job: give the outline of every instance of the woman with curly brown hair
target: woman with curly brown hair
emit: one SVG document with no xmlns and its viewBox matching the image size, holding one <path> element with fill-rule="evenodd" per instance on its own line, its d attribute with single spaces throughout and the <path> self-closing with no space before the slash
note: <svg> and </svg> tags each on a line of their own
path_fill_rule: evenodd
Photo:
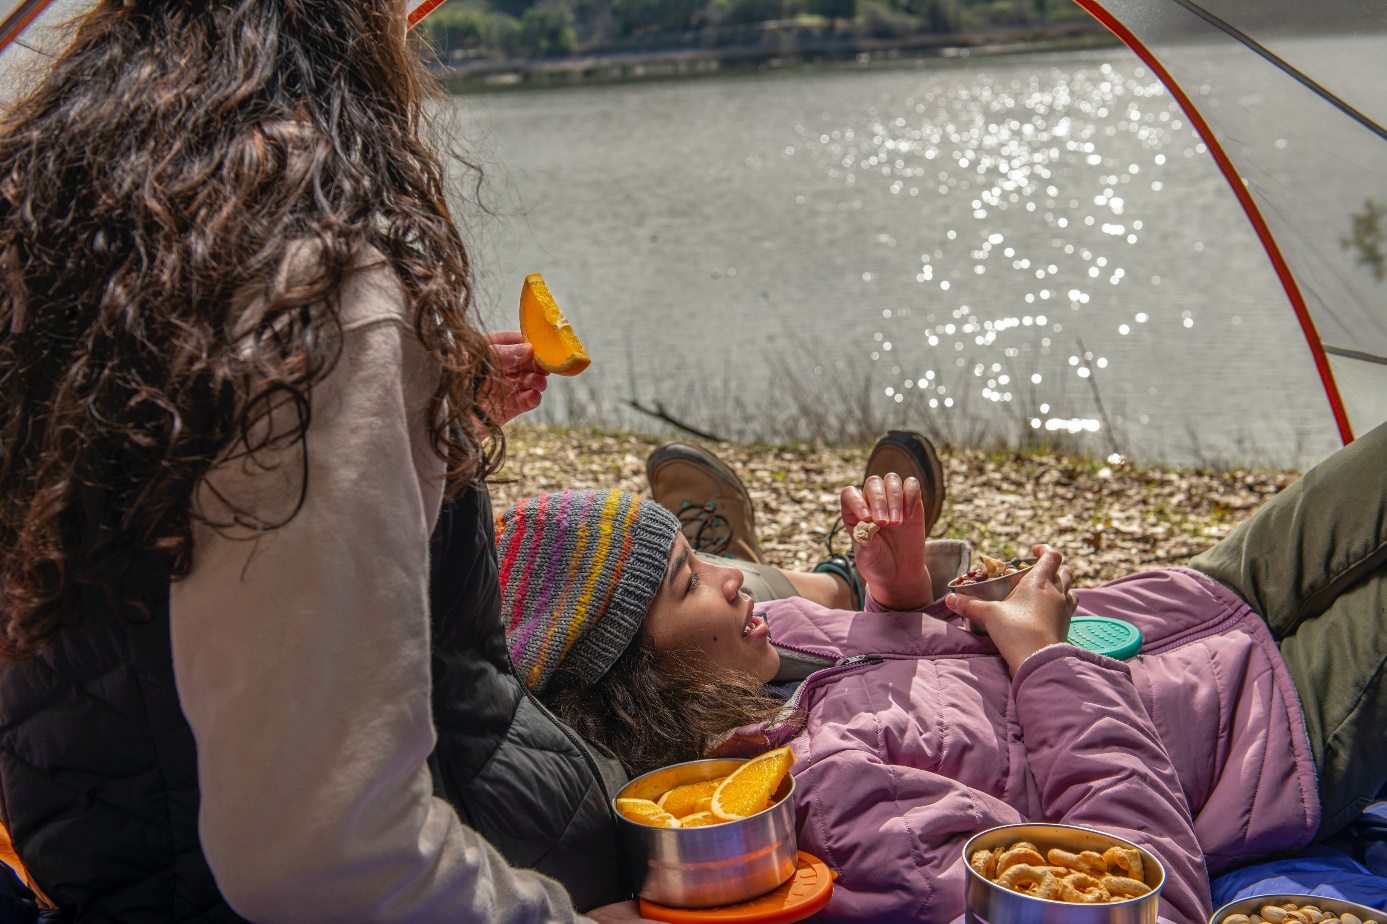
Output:
<svg viewBox="0 0 1387 924">
<path fill-rule="evenodd" d="M 572 920 L 570 898 L 554 879 L 510 868 L 503 856 L 562 878 L 581 908 L 621 899 L 597 769 L 578 741 L 542 716 L 505 671 L 482 478 L 500 459 L 500 423 L 536 403 L 543 383 L 523 345 L 490 343 L 472 326 L 469 261 L 446 202 L 442 164 L 420 135 L 428 80 L 406 44 L 401 0 L 101 0 L 42 79 L 0 120 L 0 744 L 0 817 L 35 881 L 69 920 L 294 921 Z M 521 747 L 558 793 L 487 769 L 507 747 Z M 444 508 L 434 552 L 451 566 L 430 597 L 429 542 Z M 503 376 L 521 392 L 495 401 Z M 525 814 L 545 794 L 550 817 Z"/>
</svg>

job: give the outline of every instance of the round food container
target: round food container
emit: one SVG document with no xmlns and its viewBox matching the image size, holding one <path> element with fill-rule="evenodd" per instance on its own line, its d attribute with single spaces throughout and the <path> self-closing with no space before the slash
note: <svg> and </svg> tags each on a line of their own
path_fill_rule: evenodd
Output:
<svg viewBox="0 0 1387 924">
<path fill-rule="evenodd" d="M 1158 898 L 1165 879 L 1164 869 L 1158 860 L 1147 851 L 1123 839 L 1093 829 L 1057 824 L 1020 824 L 994 828 L 974 836 L 963 847 L 963 856 L 966 873 L 966 921 L 970 924 L 1155 924 L 1158 918 Z M 1031 842 L 1043 853 L 1056 848 L 1076 853 L 1089 849 L 1100 853 L 1112 846 L 1136 849 L 1143 860 L 1145 882 L 1153 891 L 1141 897 L 1103 904 L 1068 903 L 1038 898 L 1012 891 L 996 884 L 973 870 L 967 861 L 975 851 L 1009 846 L 1019 841 Z"/>
<path fill-rule="evenodd" d="M 1217 910 L 1210 919 L 1211 924 L 1221 924 L 1231 916 L 1241 914 L 1249 917 L 1253 914 L 1259 914 L 1261 908 L 1267 905 L 1279 906 L 1285 903 L 1292 903 L 1299 907 L 1311 905 L 1330 916 L 1337 917 L 1345 913 L 1354 915 L 1364 924 L 1370 921 L 1387 922 L 1387 913 L 1349 901 L 1306 894 L 1272 894 L 1241 899 L 1228 903 Z"/>
<path fill-rule="evenodd" d="M 773 795 L 771 805 L 759 813 L 737 820 L 708 826 L 685 828 L 662 828 L 634 822 L 617 813 L 618 830 L 624 849 L 625 870 L 641 899 L 676 908 L 701 908 L 742 902 L 774 890 L 794 875 L 798 862 L 792 776 L 787 774 Z M 678 785 L 701 782 L 730 774 L 746 761 L 735 759 L 714 759 L 679 764 L 648 773 L 629 782 L 615 797 L 655 800 Z"/>
<path fill-rule="evenodd" d="M 1006 599 L 1020 582 L 1029 572 L 1029 568 L 1011 574 L 967 584 L 957 584 L 950 582 L 948 586 L 949 591 L 993 602 Z M 987 635 L 986 631 L 981 624 L 965 618 L 964 622 L 967 628 L 976 634 Z M 1022 563 L 1033 566 L 1039 561 L 1037 557 L 1019 558 Z"/>
</svg>

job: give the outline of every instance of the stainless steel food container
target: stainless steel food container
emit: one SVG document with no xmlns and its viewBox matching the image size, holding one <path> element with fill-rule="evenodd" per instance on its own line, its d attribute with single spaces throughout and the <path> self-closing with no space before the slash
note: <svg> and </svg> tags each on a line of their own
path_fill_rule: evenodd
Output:
<svg viewBox="0 0 1387 924">
<path fill-rule="evenodd" d="M 774 804 L 757 814 L 739 820 L 703 827 L 668 829 L 636 823 L 618 815 L 618 827 L 623 846 L 627 874 L 638 895 L 647 900 L 672 907 L 700 908 L 741 902 L 774 890 L 793 875 L 797 866 L 797 847 L 793 799 L 794 781 L 788 774 L 776 791 Z M 641 798 L 655 800 L 676 786 L 728 775 L 745 761 L 732 759 L 694 761 L 657 770 L 630 781 L 615 798 Z"/>
<path fill-rule="evenodd" d="M 1247 898 L 1228 903 L 1217 910 L 1210 919 L 1210 924 L 1221 924 L 1225 917 L 1239 913 L 1249 915 L 1257 913 L 1260 908 L 1268 904 L 1279 905 L 1285 902 L 1292 902 L 1299 906 L 1312 905 L 1327 913 L 1341 914 L 1345 912 L 1352 913 L 1365 922 L 1371 920 L 1387 923 L 1387 913 L 1349 901 L 1320 896 L 1304 894 L 1274 894 Z"/>
<path fill-rule="evenodd" d="M 1073 826 L 1048 824 L 1022 824 L 994 828 L 972 837 L 964 846 L 963 855 L 966 871 L 966 921 L 970 924 L 1155 924 L 1158 918 L 1158 897 L 1165 880 L 1164 868 L 1151 853 L 1123 839 L 1095 830 Z M 1076 853 L 1086 849 L 1101 852 L 1114 845 L 1137 849 L 1142 858 L 1146 884 L 1153 889 L 1147 895 L 1125 901 L 1091 905 L 1059 902 L 1031 897 L 998 886 L 973 870 L 967 860 L 977 850 L 1008 846 L 1018 841 L 1029 841 L 1042 852 L 1057 848 Z"/>
<path fill-rule="evenodd" d="M 948 587 L 949 591 L 988 601 L 1001 601 L 1008 597 L 1020 581 L 1029 573 L 1029 569 L 972 584 L 956 585 L 951 583 Z M 981 624 L 965 618 L 964 625 L 976 634 L 987 635 L 986 631 Z M 1034 566 L 1040 559 L 1033 557 L 1019 559 L 1021 562 Z"/>
</svg>

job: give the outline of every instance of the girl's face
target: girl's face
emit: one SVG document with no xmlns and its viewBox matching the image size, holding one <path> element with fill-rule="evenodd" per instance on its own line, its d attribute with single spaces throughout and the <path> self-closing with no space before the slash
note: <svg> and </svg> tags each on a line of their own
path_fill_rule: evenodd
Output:
<svg viewBox="0 0 1387 924">
<path fill-rule="evenodd" d="M 769 642 L 768 629 L 764 619 L 753 615 L 753 600 L 741 590 L 744 575 L 739 568 L 710 563 L 696 556 L 681 533 L 676 538 L 661 586 L 645 617 L 644 628 L 647 638 L 659 652 L 678 653 L 711 666 L 733 669 L 767 682 L 774 678 L 779 666 L 779 656 Z"/>
</svg>

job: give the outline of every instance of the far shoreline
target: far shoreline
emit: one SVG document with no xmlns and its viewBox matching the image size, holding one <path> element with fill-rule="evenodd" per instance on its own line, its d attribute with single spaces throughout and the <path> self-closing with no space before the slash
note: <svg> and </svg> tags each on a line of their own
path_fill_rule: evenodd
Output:
<svg viewBox="0 0 1387 924">
<path fill-rule="evenodd" d="M 481 59 L 434 68 L 447 91 L 456 95 L 576 86 L 589 86 L 787 71 L 915 65 L 973 57 L 1126 47 L 1095 20 L 1074 20 L 1063 22 L 970 30 L 942 35 L 919 34 L 890 39 L 836 37 L 721 47 L 694 47 L 645 52 L 623 52 L 544 59 Z"/>
</svg>

